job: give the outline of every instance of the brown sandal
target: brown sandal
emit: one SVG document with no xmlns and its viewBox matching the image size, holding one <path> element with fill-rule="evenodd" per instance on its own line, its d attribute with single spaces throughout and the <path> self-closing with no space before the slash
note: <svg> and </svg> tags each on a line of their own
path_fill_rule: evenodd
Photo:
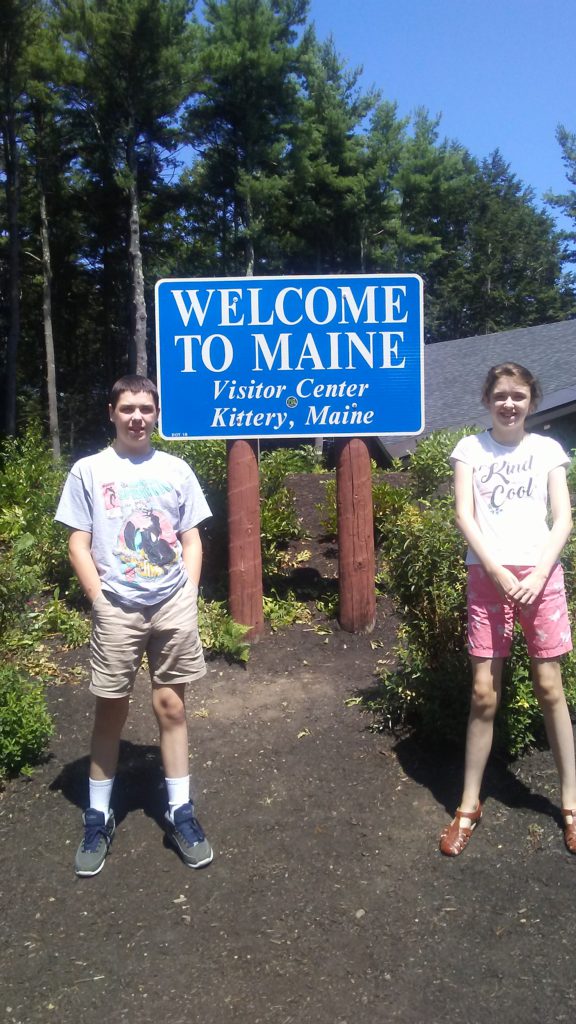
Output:
<svg viewBox="0 0 576 1024">
<path fill-rule="evenodd" d="M 564 820 L 564 839 L 566 847 L 571 854 L 576 854 L 576 810 L 562 809 L 562 813 Z M 570 816 L 573 822 L 569 823 L 566 820 L 566 816 Z"/>
<path fill-rule="evenodd" d="M 446 856 L 455 857 L 462 853 L 468 844 L 473 831 L 480 822 L 482 815 L 482 806 L 479 802 L 476 810 L 471 812 L 457 809 L 454 820 L 442 832 L 439 844 L 440 851 Z M 462 818 L 470 820 L 470 825 L 465 827 L 461 826 L 460 822 Z M 574 852 L 576 852 L 576 823 L 574 829 Z"/>
</svg>

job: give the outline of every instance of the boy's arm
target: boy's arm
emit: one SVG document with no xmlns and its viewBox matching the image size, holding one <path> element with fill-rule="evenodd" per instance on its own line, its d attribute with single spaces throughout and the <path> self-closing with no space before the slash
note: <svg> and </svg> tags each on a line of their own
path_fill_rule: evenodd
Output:
<svg viewBox="0 0 576 1024">
<path fill-rule="evenodd" d="M 199 583 L 202 563 L 202 545 L 199 530 L 195 527 L 179 534 L 178 537 L 182 547 L 182 557 L 189 579 L 198 587 Z"/>
<path fill-rule="evenodd" d="M 101 580 L 91 554 L 91 543 L 92 537 L 91 533 L 79 530 L 71 530 L 68 545 L 69 558 L 73 569 L 87 597 L 92 604 L 101 592 Z"/>
</svg>

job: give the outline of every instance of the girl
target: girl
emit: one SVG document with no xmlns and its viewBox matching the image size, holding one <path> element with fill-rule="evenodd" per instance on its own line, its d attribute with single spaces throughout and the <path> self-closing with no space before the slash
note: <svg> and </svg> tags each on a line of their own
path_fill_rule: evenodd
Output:
<svg viewBox="0 0 576 1024">
<path fill-rule="evenodd" d="M 572 523 L 565 468 L 570 460 L 558 442 L 549 437 L 525 432 L 525 421 L 541 396 L 540 386 L 529 370 L 511 361 L 490 368 L 481 397 L 492 417 L 492 429 L 461 439 L 451 456 L 455 474 L 456 524 L 468 543 L 468 645 L 472 668 L 472 699 L 467 731 L 463 795 L 454 819 L 442 832 L 439 849 L 447 856 L 457 856 L 464 850 L 483 814 L 479 797 L 483 775 L 492 744 L 494 717 L 500 700 L 503 663 L 510 650 L 514 620 L 518 619 L 524 632 L 531 661 L 534 689 L 543 713 L 546 731 L 560 779 L 565 844 L 571 853 L 576 853 L 576 773 L 573 730 L 562 686 L 560 656 L 572 649 L 562 569 L 557 560 L 570 534 Z M 546 520 L 548 500 L 553 523 L 549 530 Z"/>
</svg>

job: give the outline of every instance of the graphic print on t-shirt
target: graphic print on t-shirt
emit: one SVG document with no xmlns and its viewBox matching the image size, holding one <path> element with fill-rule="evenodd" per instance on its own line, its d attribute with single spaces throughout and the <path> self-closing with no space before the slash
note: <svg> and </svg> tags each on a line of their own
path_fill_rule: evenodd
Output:
<svg viewBox="0 0 576 1024">
<path fill-rule="evenodd" d="M 102 485 L 102 498 L 108 518 L 119 518 L 121 523 L 113 553 L 120 563 L 122 573 L 128 581 L 137 577 L 148 579 L 162 577 L 178 558 L 178 541 L 169 518 L 153 499 L 173 489 L 161 481 L 144 480 L 118 484 L 109 482 Z"/>
<path fill-rule="evenodd" d="M 534 458 L 531 454 L 527 459 L 520 461 L 511 461 L 506 458 L 496 458 L 486 464 L 478 465 L 477 476 L 479 490 L 486 501 L 489 512 L 497 515 L 501 513 L 506 503 L 518 500 L 530 499 L 534 491 L 533 465 Z"/>
</svg>

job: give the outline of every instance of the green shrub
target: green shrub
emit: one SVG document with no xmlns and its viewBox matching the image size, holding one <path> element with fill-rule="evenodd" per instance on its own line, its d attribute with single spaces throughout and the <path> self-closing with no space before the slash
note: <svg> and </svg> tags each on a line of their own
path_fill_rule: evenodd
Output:
<svg viewBox="0 0 576 1024">
<path fill-rule="evenodd" d="M 34 541 L 27 534 L 10 544 L 0 548 L 0 638 L 22 613 L 28 600 L 41 589 L 41 581 L 36 567 L 32 564 Z"/>
<path fill-rule="evenodd" d="M 281 553 L 291 539 L 300 536 L 301 528 L 292 494 L 283 484 L 289 473 L 309 472 L 318 469 L 318 458 L 312 445 L 295 449 L 287 448 L 264 451 L 261 456 L 259 470 L 260 483 L 262 556 L 264 573 L 277 572 L 282 563 Z M 204 528 L 205 532 L 207 561 L 215 564 L 224 562 L 223 555 L 227 550 L 227 458 L 226 443 L 221 441 L 167 441 L 155 436 L 152 441 L 156 447 L 182 458 L 193 468 L 205 493 L 213 515 Z M 213 591 L 214 580 L 210 579 L 207 583 Z"/>
<path fill-rule="evenodd" d="M 381 726 L 395 728 L 411 727 L 422 737 L 441 744 L 464 744 L 469 703 L 471 674 L 465 639 L 466 615 L 466 571 L 464 561 L 465 544 L 455 525 L 452 498 L 441 494 L 450 475 L 447 456 L 458 438 L 453 432 L 435 436 L 419 444 L 413 496 L 384 494 L 391 511 L 383 519 L 387 529 L 379 530 L 379 556 L 386 585 L 403 617 L 398 636 L 395 668 L 380 664 L 381 682 L 377 692 L 368 702 Z M 543 720 L 530 680 L 530 660 L 519 628 L 511 655 L 505 664 L 502 703 L 496 722 L 496 745 L 512 758 L 543 741 Z M 563 678 L 569 706 L 576 707 L 576 658 L 572 654 L 563 659 Z M 572 537 L 564 553 L 568 599 L 573 604 L 575 595 L 576 540 Z"/>
<path fill-rule="evenodd" d="M 88 643 L 90 636 L 90 617 L 75 608 L 69 606 L 60 596 L 59 588 L 56 588 L 51 599 L 41 608 L 28 614 L 29 629 L 40 638 L 58 634 L 61 638 L 66 648 L 74 649 Z"/>
<path fill-rule="evenodd" d="M 311 621 L 311 615 L 310 611 L 305 603 L 297 601 L 293 592 L 289 591 L 285 598 L 281 598 L 273 590 L 270 596 L 265 596 L 263 600 L 264 615 L 273 631 L 298 623 L 306 623 Z"/>
<path fill-rule="evenodd" d="M 375 540 L 378 545 L 391 527 L 396 517 L 410 500 L 410 493 L 407 487 L 400 487 L 392 485 L 385 479 L 373 476 L 372 495 Z M 326 481 L 324 502 L 319 508 L 321 515 L 321 525 L 327 537 L 337 537 L 336 479 L 332 478 Z"/>
<path fill-rule="evenodd" d="M 235 622 L 227 612 L 225 602 L 213 601 L 207 602 L 200 595 L 198 599 L 199 633 L 204 648 L 214 654 L 222 654 L 230 659 L 244 663 L 249 659 L 250 647 L 245 638 L 249 627 Z"/>
<path fill-rule="evenodd" d="M 46 707 L 44 689 L 41 683 L 33 681 L 11 666 L 2 666 L 0 670 L 0 778 L 5 778 L 21 772 L 29 773 L 42 754 L 53 731 L 51 719 Z"/>
<path fill-rule="evenodd" d="M 454 431 L 443 430 L 434 432 L 419 442 L 410 459 L 410 479 L 414 496 L 418 498 L 428 498 L 436 494 L 441 487 L 450 483 L 453 473 L 449 458 L 454 447 L 461 438 L 472 433 L 476 433 L 478 428 L 466 426 Z"/>
<path fill-rule="evenodd" d="M 273 494 L 275 490 L 284 485 L 287 475 L 294 474 L 319 472 L 321 468 L 319 457 L 312 445 L 303 445 L 297 448 L 281 448 L 263 451 L 260 460 L 260 482 L 261 494 L 265 498 Z"/>
<path fill-rule="evenodd" d="M 302 533 L 302 526 L 298 516 L 294 497 L 291 491 L 286 487 L 280 487 L 261 502 L 261 520 L 260 524 L 262 545 L 262 561 L 264 574 L 271 575 L 282 570 L 283 561 L 282 556 L 290 540 L 300 537 Z"/>
<path fill-rule="evenodd" d="M 52 521 L 66 474 L 64 464 L 54 466 L 52 453 L 38 422 L 31 422 L 22 437 L 5 439 L 0 447 L 0 543 L 13 546 L 16 556 L 23 565 L 25 554 L 29 565 L 35 565 L 38 576 L 54 583 L 67 582 L 71 574 L 67 552 L 67 531 Z"/>
</svg>

